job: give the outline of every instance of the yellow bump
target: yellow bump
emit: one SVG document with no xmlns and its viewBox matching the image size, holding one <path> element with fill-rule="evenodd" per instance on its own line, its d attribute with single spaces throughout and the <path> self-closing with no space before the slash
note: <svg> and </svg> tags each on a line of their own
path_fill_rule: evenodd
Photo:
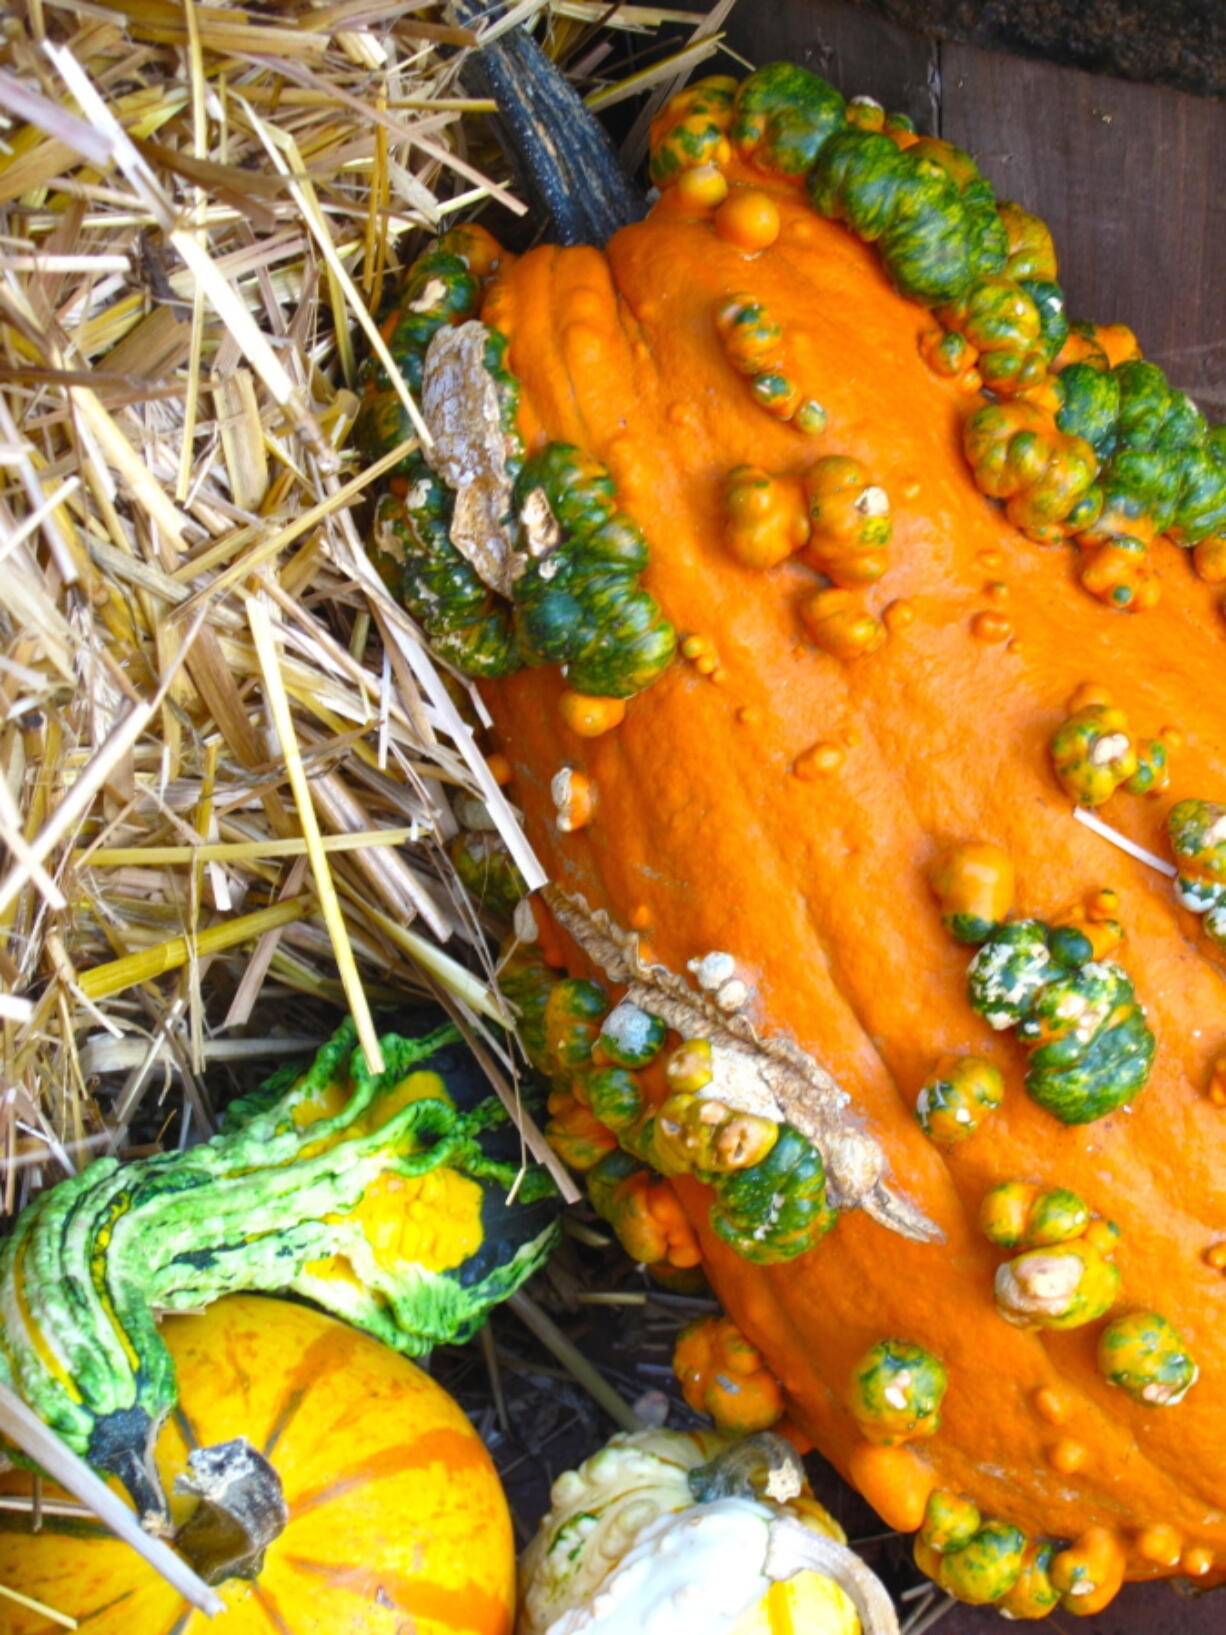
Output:
<svg viewBox="0 0 1226 1635">
<path fill-rule="evenodd" d="M 695 669 L 704 676 L 711 676 L 718 667 L 718 661 L 714 655 L 708 652 L 699 655 L 694 661 Z"/>
<path fill-rule="evenodd" d="M 1078 686 L 1068 701 L 1068 708 L 1071 713 L 1093 705 L 1111 706 L 1112 701 L 1111 695 L 1107 689 L 1099 684 L 1087 682 Z"/>
<path fill-rule="evenodd" d="M 635 314 L 639 322 L 645 324 L 651 324 L 659 319 L 661 310 L 659 300 L 648 298 L 640 302 L 635 310 Z"/>
<path fill-rule="evenodd" d="M 713 209 L 724 201 L 728 193 L 728 181 L 716 165 L 710 164 L 692 168 L 683 172 L 674 185 L 680 202 L 688 209 L 694 211 L 705 211 Z"/>
<path fill-rule="evenodd" d="M 1043 1387 L 1036 1391 L 1033 1399 L 1035 1408 L 1040 1417 L 1052 1425 L 1064 1424 L 1070 1416 L 1070 1406 L 1067 1400 L 1062 1394 L 1052 1387 Z"/>
<path fill-rule="evenodd" d="M 1185 742 L 1185 736 L 1181 729 L 1173 725 L 1165 725 L 1160 729 L 1159 736 L 1170 749 L 1179 749 Z"/>
<path fill-rule="evenodd" d="M 845 750 L 838 743 L 822 741 L 812 746 L 797 757 L 793 767 L 794 775 L 803 781 L 813 781 L 831 775 L 839 769 L 845 760 Z"/>
<path fill-rule="evenodd" d="M 983 592 L 985 598 L 994 604 L 998 604 L 1007 600 L 1009 593 L 1009 587 L 1004 581 L 993 580 L 984 585 Z"/>
<path fill-rule="evenodd" d="M 1010 621 L 999 613 L 988 611 L 979 613 L 972 621 L 971 630 L 975 638 L 986 643 L 997 643 L 1005 641 L 1012 635 L 1012 626 Z"/>
<path fill-rule="evenodd" d="M 703 635 L 695 634 L 684 639 L 681 645 L 682 656 L 690 660 L 695 660 L 707 653 L 711 650 L 712 644 L 709 638 Z"/>
<path fill-rule="evenodd" d="M 728 671 L 723 665 L 718 665 L 710 672 L 709 679 L 714 683 L 721 684 L 727 681 L 728 677 Z"/>
<path fill-rule="evenodd" d="M 666 417 L 670 424 L 684 429 L 694 424 L 695 413 L 691 405 L 683 401 L 678 401 L 669 405 L 666 411 Z"/>
<path fill-rule="evenodd" d="M 803 217 L 796 217 L 789 225 L 787 229 L 787 236 L 793 243 L 803 246 L 807 246 L 813 244 L 819 234 L 815 223 Z"/>
<path fill-rule="evenodd" d="M 736 713 L 736 719 L 740 724 L 753 728 L 761 724 L 763 717 L 761 709 L 755 705 L 741 706 Z"/>
<path fill-rule="evenodd" d="M 990 572 L 997 570 L 1003 565 L 1003 554 L 1000 550 L 993 548 L 983 550 L 978 553 L 976 559 L 979 566 Z"/>
<path fill-rule="evenodd" d="M 843 742 L 850 748 L 858 746 L 861 741 L 861 734 L 856 728 L 848 728 L 841 734 Z"/>
<path fill-rule="evenodd" d="M 579 736 L 589 738 L 601 736 L 621 724 L 626 714 L 626 701 L 622 699 L 588 695 L 568 689 L 561 696 L 559 703 L 560 712 L 566 725 Z"/>
<path fill-rule="evenodd" d="M 513 769 L 507 757 L 499 752 L 495 752 L 487 757 L 487 767 L 496 784 L 500 787 L 504 787 L 510 782 L 513 775 Z"/>
<path fill-rule="evenodd" d="M 629 923 L 633 929 L 641 931 L 649 927 L 652 922 L 652 912 L 648 905 L 641 903 L 634 906 L 630 912 Z"/>
<path fill-rule="evenodd" d="M 1056 1470 L 1066 1475 L 1072 1475 L 1084 1468 L 1089 1456 L 1089 1451 L 1085 1445 L 1072 1438 L 1062 1438 L 1051 1446 L 1048 1452 L 1049 1461 Z"/>
<path fill-rule="evenodd" d="M 910 601 L 900 598 L 891 603 L 884 611 L 884 621 L 890 633 L 896 633 L 909 627 L 915 620 L 915 609 Z"/>
<path fill-rule="evenodd" d="M 1193 1547 L 1183 1552 L 1178 1562 L 1183 1572 L 1190 1577 L 1203 1576 L 1211 1570 L 1214 1564 L 1214 1555 L 1211 1549 L 1204 1547 Z"/>
<path fill-rule="evenodd" d="M 902 484 L 899 489 L 900 497 L 907 500 L 915 498 L 921 492 L 921 485 L 919 481 L 915 479 L 909 479 Z"/>
<path fill-rule="evenodd" d="M 1203 1255 L 1206 1263 L 1216 1270 L 1226 1270 L 1226 1239 L 1208 1248 Z"/>
<path fill-rule="evenodd" d="M 1173 1567 L 1179 1563 L 1183 1541 L 1176 1529 L 1167 1524 L 1158 1523 L 1147 1527 L 1138 1533 L 1135 1542 L 1137 1553 L 1145 1560 L 1167 1567 Z"/>
<path fill-rule="evenodd" d="M 715 212 L 714 225 L 718 236 L 749 253 L 756 253 L 772 245 L 778 238 L 781 224 L 777 205 L 768 192 L 752 188 L 740 188 L 726 199 Z"/>
<path fill-rule="evenodd" d="M 566 325 L 563 334 L 564 347 L 568 366 L 574 371 L 583 370 L 596 370 L 601 367 L 604 353 L 604 336 L 599 328 L 587 321 L 574 321 Z"/>
</svg>

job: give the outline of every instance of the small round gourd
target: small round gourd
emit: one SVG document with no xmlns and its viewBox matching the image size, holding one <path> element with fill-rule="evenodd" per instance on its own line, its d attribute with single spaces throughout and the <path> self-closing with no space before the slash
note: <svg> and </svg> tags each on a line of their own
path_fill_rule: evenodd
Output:
<svg viewBox="0 0 1226 1635">
<path fill-rule="evenodd" d="M 228 1611 L 215 1622 L 193 1609 L 133 1551 L 93 1519 L 44 1513 L 39 1531 L 31 1531 L 29 1510 L 0 1510 L 0 1583 L 79 1621 L 95 1635 L 135 1635 L 169 1630 L 196 1635 L 212 1629 L 272 1627 L 292 1635 L 326 1628 L 379 1635 L 398 1624 L 428 1635 L 511 1635 L 516 1561 L 510 1518 L 494 1467 L 478 1435 L 456 1403 L 416 1365 L 354 1329 L 298 1304 L 239 1294 L 217 1302 L 204 1313 L 167 1318 L 163 1332 L 180 1379 L 181 1407 L 160 1432 L 155 1455 L 175 1527 L 183 1528 L 194 1502 L 173 1488 L 193 1449 L 244 1438 L 267 1456 L 279 1478 L 289 1516 L 269 1545 L 254 1578 L 222 1576 L 215 1586 Z M 49 1628 L 46 1618 L 5 1600 L 5 1635 L 34 1635 Z M 16 1470 L 0 1477 L 0 1495 L 30 1497 L 32 1477 Z M 207 1569 L 213 1577 L 226 1569 L 215 1559 Z M 44 1497 L 60 1497 L 44 1483 Z"/>
<path fill-rule="evenodd" d="M 769 1433 L 738 1440 L 707 1432 L 648 1431 L 622 1435 L 554 1482 L 551 1508 L 522 1558 L 519 1635 L 582 1635 L 590 1628 L 656 1629 L 682 1608 L 694 1628 L 721 1635 L 897 1635 L 897 1619 L 880 1583 L 846 1545 L 839 1525 L 805 1492 L 803 1471 L 791 1446 Z"/>
</svg>

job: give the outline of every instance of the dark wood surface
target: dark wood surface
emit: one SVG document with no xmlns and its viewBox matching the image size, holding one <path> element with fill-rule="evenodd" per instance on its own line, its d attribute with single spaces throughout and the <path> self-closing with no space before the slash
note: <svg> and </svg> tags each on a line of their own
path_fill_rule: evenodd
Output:
<svg viewBox="0 0 1226 1635">
<path fill-rule="evenodd" d="M 867 93 L 973 153 L 999 192 L 1047 219 L 1055 235 L 1070 313 L 1098 322 L 1129 322 L 1143 348 L 1215 421 L 1226 417 L 1226 105 L 1212 98 L 1085 73 L 1080 70 L 923 37 L 869 12 L 831 0 L 740 0 L 727 22 L 728 43 L 754 64 L 782 57 L 805 64 L 849 94 Z"/>
<path fill-rule="evenodd" d="M 1045 60 L 1145 82 L 1162 83 L 1203 94 L 1226 95 L 1226 7 L 1218 0 L 852 0 L 859 7 L 920 33 L 987 48 L 1035 55 Z"/>
</svg>

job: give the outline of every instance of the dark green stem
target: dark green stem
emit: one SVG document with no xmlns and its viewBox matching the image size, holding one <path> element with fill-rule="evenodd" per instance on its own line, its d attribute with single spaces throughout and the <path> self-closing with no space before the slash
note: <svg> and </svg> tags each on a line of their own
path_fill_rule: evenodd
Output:
<svg viewBox="0 0 1226 1635">
<path fill-rule="evenodd" d="M 640 219 L 646 212 L 646 200 L 624 174 L 609 137 L 567 81 L 523 28 L 517 27 L 470 54 L 461 70 L 462 81 L 475 94 L 490 97 L 498 103 L 508 155 L 538 216 L 553 218 L 552 236 L 563 245 L 590 244 L 602 247 L 618 228 Z M 457 21 L 472 27 L 502 13 L 502 4 L 482 5 L 476 0 L 452 0 Z"/>
</svg>

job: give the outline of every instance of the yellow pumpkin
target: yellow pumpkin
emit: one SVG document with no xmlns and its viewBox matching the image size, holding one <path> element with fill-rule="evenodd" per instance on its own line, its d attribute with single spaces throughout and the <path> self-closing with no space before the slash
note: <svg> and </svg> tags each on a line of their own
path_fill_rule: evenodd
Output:
<svg viewBox="0 0 1226 1635">
<path fill-rule="evenodd" d="M 47 1514 L 34 1534 L 27 1510 L 0 1510 L 0 1584 L 77 1620 L 93 1635 L 264 1635 L 404 1635 L 511 1635 L 515 1558 L 509 1514 L 492 1461 L 457 1403 L 414 1364 L 351 1327 L 299 1305 L 244 1294 L 219 1301 L 202 1314 L 171 1317 L 162 1330 L 179 1373 L 180 1403 L 160 1433 L 155 1455 L 177 1529 L 193 1508 L 192 1498 L 173 1492 L 191 1450 L 244 1436 L 269 1459 L 281 1480 L 289 1521 L 268 1548 L 255 1580 L 231 1578 L 217 1586 L 227 1610 L 213 1621 L 195 1611 L 134 1552 L 90 1517 Z M 0 1627 L 6 1635 L 45 1635 L 55 1627 L 47 1617 L 0 1598 Z M 30 1494 L 33 1478 L 15 1470 L 0 1478 L 0 1494 Z M 44 1483 L 46 1501 L 63 1496 Z"/>
</svg>

